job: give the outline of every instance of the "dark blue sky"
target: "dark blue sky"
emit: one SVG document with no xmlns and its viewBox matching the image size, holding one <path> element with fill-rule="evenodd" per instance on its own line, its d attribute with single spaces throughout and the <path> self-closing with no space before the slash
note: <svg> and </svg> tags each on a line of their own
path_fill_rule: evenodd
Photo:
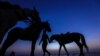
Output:
<svg viewBox="0 0 100 56">
<path fill-rule="evenodd" d="M 70 31 L 71 32 L 79 32 L 84 34 L 86 38 L 86 40 L 88 44 L 91 49 L 98 49 L 100 46 L 99 44 L 98 46 L 98 42 L 100 42 L 99 40 L 100 38 L 100 1 L 98 0 L 8 0 L 10 3 L 15 4 L 17 4 L 24 8 L 28 8 L 33 9 L 33 6 L 35 6 L 39 12 L 40 14 L 41 19 L 44 21 L 47 21 L 45 20 L 49 21 L 50 25 L 51 25 L 52 31 L 53 32 L 49 33 L 49 35 L 63 33 Z M 15 50 L 15 47 L 19 47 L 20 50 L 20 47 L 24 52 L 25 49 L 28 51 L 30 51 L 30 47 L 31 43 L 29 42 L 26 43 L 24 40 L 24 42 L 21 40 L 17 41 L 11 48 L 8 49 L 13 50 Z M 48 44 L 48 49 L 54 48 L 52 49 L 58 49 L 59 46 L 58 43 L 53 43 L 49 45 Z M 75 48 L 74 47 L 76 48 L 77 47 L 73 45 L 69 45 L 65 47 L 69 48 L 70 50 Z M 40 49 L 40 46 L 37 45 L 37 49 Z M 7 1 L 7 0 L 3 0 L 3 1 Z M 24 49 L 21 47 L 25 47 Z M 21 26 L 23 26 L 22 24 Z"/>
</svg>

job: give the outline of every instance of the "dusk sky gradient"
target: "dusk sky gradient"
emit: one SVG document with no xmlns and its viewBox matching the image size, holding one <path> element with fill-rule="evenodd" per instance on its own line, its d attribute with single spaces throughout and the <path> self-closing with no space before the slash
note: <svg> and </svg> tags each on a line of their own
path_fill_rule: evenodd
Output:
<svg viewBox="0 0 100 56">
<path fill-rule="evenodd" d="M 13 4 L 17 4 L 24 8 L 28 8 L 33 9 L 33 6 L 35 6 L 38 11 L 42 21 L 47 21 L 45 20 L 49 21 L 52 31 L 53 32 L 49 33 L 49 37 L 50 36 L 54 34 L 57 34 L 69 32 L 79 32 L 83 34 L 84 34 L 84 35 L 86 39 L 87 45 L 89 46 L 90 50 L 95 50 L 99 49 L 100 51 L 100 46 L 99 42 L 100 38 L 100 1 L 98 0 L 2 0 L 4 1 L 8 1 Z M 28 53 L 27 56 L 30 53 L 31 49 L 30 50 L 31 46 L 31 42 L 29 41 L 18 40 L 18 41 L 11 46 L 8 50 L 12 51 L 13 49 L 15 52 L 19 52 L 20 49 L 20 52 L 24 52 Z M 53 43 L 49 44 L 47 48 L 49 49 L 47 50 L 58 50 L 59 46 L 59 45 L 56 41 Z M 68 49 L 69 50 L 73 50 L 78 49 L 77 45 L 74 43 L 70 44 L 66 45 L 66 46 Z M 41 50 L 41 45 L 40 47 L 37 43 L 36 48 L 36 50 Z M 22 24 L 19 26 L 26 26 L 26 25 L 23 21 Z"/>
</svg>

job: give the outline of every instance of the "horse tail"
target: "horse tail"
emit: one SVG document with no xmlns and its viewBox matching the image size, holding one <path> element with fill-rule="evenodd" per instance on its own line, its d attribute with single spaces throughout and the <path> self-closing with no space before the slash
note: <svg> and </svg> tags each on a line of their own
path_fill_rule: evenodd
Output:
<svg viewBox="0 0 100 56">
<path fill-rule="evenodd" d="M 82 44 L 86 49 L 88 53 L 89 51 L 89 49 L 86 43 L 85 39 L 83 35 L 81 35 L 81 40 Z"/>
</svg>

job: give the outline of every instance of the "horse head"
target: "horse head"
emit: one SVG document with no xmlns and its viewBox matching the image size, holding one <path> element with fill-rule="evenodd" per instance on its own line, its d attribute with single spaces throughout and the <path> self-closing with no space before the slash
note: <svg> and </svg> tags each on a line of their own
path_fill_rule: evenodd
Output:
<svg viewBox="0 0 100 56">
<path fill-rule="evenodd" d="M 41 19 L 40 18 L 39 13 L 35 7 L 34 7 L 32 11 L 30 12 L 32 20 L 36 21 L 34 22 L 37 23 L 41 23 Z"/>
<path fill-rule="evenodd" d="M 56 35 L 52 35 L 50 38 L 49 42 L 51 42 L 49 43 L 54 42 L 52 41 L 56 39 Z"/>
<path fill-rule="evenodd" d="M 51 32 L 51 28 L 49 23 L 48 22 L 47 20 L 46 22 L 42 22 L 42 25 L 43 29 L 49 32 Z"/>
</svg>

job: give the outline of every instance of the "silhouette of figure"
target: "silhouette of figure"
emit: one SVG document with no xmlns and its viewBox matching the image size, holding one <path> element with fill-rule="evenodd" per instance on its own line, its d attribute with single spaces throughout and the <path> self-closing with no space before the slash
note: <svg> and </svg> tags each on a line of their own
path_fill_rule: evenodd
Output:
<svg viewBox="0 0 100 56">
<path fill-rule="evenodd" d="M 48 35 L 46 34 L 46 30 L 43 31 L 43 35 L 42 35 L 42 38 L 41 41 L 40 41 L 39 46 L 42 43 L 42 49 L 43 49 L 43 56 L 45 56 L 46 51 L 48 54 L 50 56 L 50 53 L 47 51 L 46 47 L 47 48 L 47 45 L 49 40 Z M 43 42 L 43 43 L 42 42 Z"/>
<path fill-rule="evenodd" d="M 27 29 L 15 28 L 11 30 L 8 34 L 7 38 L 2 46 L 0 51 L 2 52 L 0 52 L 2 56 L 4 56 L 5 53 L 7 48 L 12 45 L 15 41 L 19 39 L 23 40 L 27 40 L 32 41 L 32 45 L 31 49 L 32 51 L 31 52 L 31 56 L 34 56 L 35 45 L 37 40 L 38 39 L 40 34 L 43 29 L 44 29 L 49 32 L 51 32 L 51 29 L 49 24 L 46 20 L 46 22 L 41 22 L 41 24 L 35 24 L 32 22 L 30 23 L 32 23 Z"/>
<path fill-rule="evenodd" d="M 65 44 L 72 43 L 70 42 L 75 42 L 78 46 L 80 49 L 80 56 L 84 56 L 83 49 L 84 46 L 89 54 L 89 50 L 84 37 L 81 33 L 73 32 L 72 33 L 68 32 L 65 34 L 56 34 L 51 36 L 50 41 L 51 42 L 54 40 L 56 40 L 59 44 L 60 45 L 59 52 L 58 56 L 60 56 L 61 47 L 63 46 L 68 56 L 69 56 L 69 54 L 65 46 Z M 80 42 L 80 40 L 81 40 L 81 41 Z"/>
<path fill-rule="evenodd" d="M 22 8 L 18 5 L 14 4 L 16 5 L 13 5 L 8 2 L 1 2 L 0 0 L 0 43 L 1 43 L 6 32 L 17 23 L 17 21 L 29 20 L 28 17 L 29 17 L 35 22 L 33 23 L 39 24 L 37 23 L 41 23 L 41 19 L 37 16 L 39 16 L 37 10 L 34 8 L 33 10 L 29 9 Z"/>
<path fill-rule="evenodd" d="M 13 52 L 11 52 L 10 56 L 15 56 L 15 53 Z"/>
</svg>

